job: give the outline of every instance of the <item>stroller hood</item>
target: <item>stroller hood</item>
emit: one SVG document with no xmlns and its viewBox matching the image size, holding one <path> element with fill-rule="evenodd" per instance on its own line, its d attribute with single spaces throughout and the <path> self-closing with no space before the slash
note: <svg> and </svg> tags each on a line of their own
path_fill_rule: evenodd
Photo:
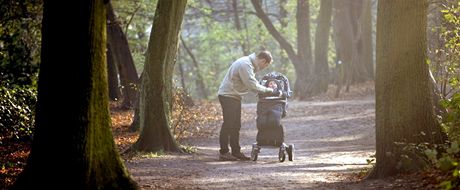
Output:
<svg viewBox="0 0 460 190">
<path fill-rule="evenodd" d="M 258 94 L 259 100 L 283 100 L 285 101 L 292 96 L 292 91 L 291 91 L 288 78 L 282 74 L 278 72 L 272 72 L 263 76 L 259 81 L 260 84 L 266 87 L 274 88 L 274 89 L 282 91 L 283 95 L 282 97 L 274 97 L 267 94 L 262 94 L 260 93 Z"/>
</svg>

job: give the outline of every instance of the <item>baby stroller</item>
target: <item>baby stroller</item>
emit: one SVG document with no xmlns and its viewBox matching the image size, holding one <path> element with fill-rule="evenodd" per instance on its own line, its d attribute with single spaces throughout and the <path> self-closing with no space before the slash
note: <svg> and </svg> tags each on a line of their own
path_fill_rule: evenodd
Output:
<svg viewBox="0 0 460 190">
<path fill-rule="evenodd" d="M 256 137 L 257 143 L 252 144 L 251 160 L 256 161 L 262 147 L 275 148 L 279 148 L 279 152 L 278 157 L 280 162 L 284 162 L 287 153 L 289 161 L 293 161 L 294 145 L 292 144 L 288 145 L 284 143 L 284 128 L 280 121 L 286 116 L 287 98 L 291 97 L 291 92 L 288 79 L 280 73 L 274 72 L 265 75 L 259 82 L 261 85 L 275 89 L 282 92 L 280 96 L 273 96 L 269 94 L 258 94 L 257 113 L 257 120 L 256 120 L 258 132 Z"/>
</svg>

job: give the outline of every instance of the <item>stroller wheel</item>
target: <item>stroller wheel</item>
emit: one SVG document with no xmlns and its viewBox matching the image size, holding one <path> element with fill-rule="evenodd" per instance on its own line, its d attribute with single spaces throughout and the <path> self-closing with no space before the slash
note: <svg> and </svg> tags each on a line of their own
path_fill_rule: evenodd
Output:
<svg viewBox="0 0 460 190">
<path fill-rule="evenodd" d="M 288 156 L 288 160 L 291 161 L 293 161 L 294 153 L 294 145 L 292 144 L 290 144 L 287 149 Z"/>
<path fill-rule="evenodd" d="M 281 147 L 279 150 L 279 160 L 280 162 L 284 162 L 285 160 L 285 156 L 286 156 L 283 148 Z"/>
<path fill-rule="evenodd" d="M 259 151 L 259 147 L 257 145 L 253 144 L 251 154 L 251 160 L 253 161 L 257 161 Z"/>
</svg>

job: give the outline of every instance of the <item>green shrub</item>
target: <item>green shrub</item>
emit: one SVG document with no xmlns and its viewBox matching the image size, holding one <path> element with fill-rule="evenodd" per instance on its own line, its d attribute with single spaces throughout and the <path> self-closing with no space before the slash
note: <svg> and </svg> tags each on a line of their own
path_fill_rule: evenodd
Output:
<svg viewBox="0 0 460 190">
<path fill-rule="evenodd" d="M 445 108 L 447 111 L 442 118 L 442 125 L 444 129 L 447 133 L 449 137 L 450 140 L 455 141 L 459 141 L 460 139 L 460 129 L 459 131 L 460 123 L 460 94 L 455 94 L 449 99 L 445 99 L 441 100 L 441 106 Z"/>
<path fill-rule="evenodd" d="M 444 52 L 445 58 L 444 63 L 446 67 L 446 78 L 444 79 L 449 87 L 449 93 L 441 100 L 440 104 L 446 111 L 441 117 L 441 125 L 446 132 L 449 138 L 449 143 L 444 144 L 432 149 L 426 149 L 425 154 L 431 161 L 433 163 L 434 167 L 442 171 L 447 177 L 441 180 L 440 187 L 444 189 L 458 189 L 460 186 L 460 148 L 459 144 L 460 140 L 460 80 L 459 76 L 460 70 L 460 38 L 459 34 L 460 24 L 460 2 L 454 1 L 450 3 L 446 3 L 443 10 L 441 11 L 443 16 L 440 37 L 444 43 L 444 47 L 441 52 Z"/>
<path fill-rule="evenodd" d="M 0 139 L 1 139 L 0 143 L 3 143 L 7 141 L 30 140 L 32 136 L 33 128 L 35 120 L 34 118 L 35 114 L 35 105 L 37 101 L 37 93 L 36 88 L 31 86 L 21 87 L 16 86 L 14 87 L 8 87 L 2 86 L 0 89 Z"/>
<path fill-rule="evenodd" d="M 460 186 L 460 176 L 459 174 L 460 168 L 459 164 L 460 160 L 460 149 L 458 141 L 454 141 L 449 144 L 441 145 L 435 148 L 431 149 L 426 149 L 425 154 L 429 159 L 434 166 L 436 168 L 446 174 L 439 185 L 439 187 L 447 190 L 454 189 L 458 189 Z"/>
</svg>

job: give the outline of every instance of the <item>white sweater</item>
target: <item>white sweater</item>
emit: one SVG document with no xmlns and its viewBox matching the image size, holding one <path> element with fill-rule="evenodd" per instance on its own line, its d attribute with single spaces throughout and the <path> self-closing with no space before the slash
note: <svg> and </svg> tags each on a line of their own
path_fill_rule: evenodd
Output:
<svg viewBox="0 0 460 190">
<path fill-rule="evenodd" d="M 266 93 L 267 92 L 272 92 L 272 89 L 263 86 L 259 84 L 255 77 L 255 74 L 259 69 L 255 61 L 256 56 L 254 52 L 252 55 L 242 57 L 238 59 L 234 62 L 232 64 L 228 70 L 220 86 L 218 91 L 218 95 L 234 98 L 241 100 L 243 95 L 248 93 L 249 89 L 250 90 L 257 93 L 258 92 Z"/>
</svg>

